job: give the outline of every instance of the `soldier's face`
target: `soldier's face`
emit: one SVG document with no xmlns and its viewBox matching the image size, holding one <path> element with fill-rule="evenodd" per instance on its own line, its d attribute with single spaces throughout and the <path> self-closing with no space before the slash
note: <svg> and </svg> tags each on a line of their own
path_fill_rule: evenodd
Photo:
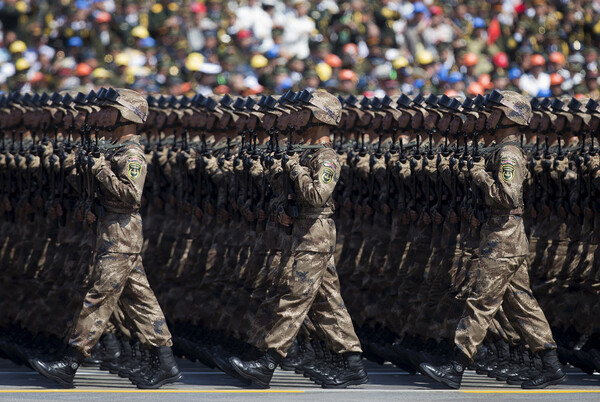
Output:
<svg viewBox="0 0 600 402">
<path fill-rule="evenodd" d="M 180 120 L 183 127 L 190 127 L 191 120 L 190 119 L 191 115 L 185 113 Z"/>
<path fill-rule="evenodd" d="M 24 124 L 28 126 L 35 127 L 36 125 L 36 118 L 35 113 L 31 112 L 27 111 L 29 112 L 24 113 L 23 118 Z"/>
<path fill-rule="evenodd" d="M 449 125 L 449 128 L 450 134 L 455 134 L 459 131 L 461 127 L 462 121 L 458 116 L 454 116 L 451 121 Z"/>
<path fill-rule="evenodd" d="M 167 121 L 167 125 L 172 126 L 177 121 L 178 117 L 176 113 L 172 112 L 168 115 Z"/>
<path fill-rule="evenodd" d="M 198 119 L 198 127 L 205 127 L 207 123 L 208 116 L 204 113 L 199 113 L 201 114 L 196 114 L 196 115 Z"/>
<path fill-rule="evenodd" d="M 247 119 L 247 120 L 246 124 L 249 129 L 254 130 L 258 127 L 259 123 L 258 117 L 254 115 L 250 115 Z"/>
<path fill-rule="evenodd" d="M 236 131 L 239 133 L 243 131 L 244 127 L 246 127 L 249 129 L 251 128 L 246 126 L 246 122 L 247 124 L 247 120 L 245 116 L 240 116 L 236 122 L 235 124 L 236 126 Z"/>
<path fill-rule="evenodd" d="M 572 133 L 577 133 L 581 130 L 583 123 L 583 122 L 582 118 L 576 115 L 574 115 L 570 125 Z"/>
<path fill-rule="evenodd" d="M 371 122 L 371 128 L 373 129 L 377 129 L 381 127 L 382 121 L 382 116 L 378 114 L 376 114 L 373 118 Z"/>
<path fill-rule="evenodd" d="M 69 127 L 73 124 L 73 114 L 70 112 L 69 112 L 65 114 L 63 121 L 64 126 L 68 128 Z"/>
<path fill-rule="evenodd" d="M 149 127 L 152 126 L 156 118 L 157 113 L 153 110 L 150 110 L 147 117 L 145 124 Z"/>
<path fill-rule="evenodd" d="M 17 109 L 13 109 L 10 114 L 10 118 L 9 121 L 10 121 L 9 125 L 14 125 L 18 124 L 21 121 L 23 116 L 23 112 L 21 110 Z"/>
<path fill-rule="evenodd" d="M 49 127 L 52 122 L 52 116 L 50 112 L 46 110 L 45 110 L 41 113 L 40 120 L 40 126 L 43 127 Z"/>
<path fill-rule="evenodd" d="M 274 127 L 277 117 L 274 115 L 267 113 L 263 116 L 263 117 L 261 121 L 261 125 L 264 129 L 268 130 Z"/>
<path fill-rule="evenodd" d="M 88 123 L 92 126 L 99 125 L 100 123 L 101 111 L 94 111 L 88 115 Z"/>
<path fill-rule="evenodd" d="M 589 125 L 590 130 L 595 131 L 597 130 L 600 125 L 600 118 L 596 117 L 597 116 L 592 116 L 592 117 L 588 125 Z"/>
<path fill-rule="evenodd" d="M 165 123 L 166 123 L 167 117 L 165 113 L 157 113 L 156 118 L 155 117 L 157 127 L 161 128 L 164 127 Z"/>
<path fill-rule="evenodd" d="M 411 126 L 413 130 L 419 129 L 422 125 L 423 120 L 423 116 L 421 112 L 417 112 L 411 119 Z"/>
<path fill-rule="evenodd" d="M 445 114 L 438 120 L 437 125 L 438 130 L 443 131 L 445 131 L 448 127 L 452 119 L 452 116 L 447 114 Z"/>
<path fill-rule="evenodd" d="M 542 116 L 540 123 L 540 127 L 542 131 L 545 131 L 549 129 L 551 121 L 549 116 L 545 115 Z"/>
<path fill-rule="evenodd" d="M 541 118 L 540 117 L 539 115 L 534 113 L 530 121 L 530 128 L 531 130 L 535 130 L 539 127 Z"/>
<path fill-rule="evenodd" d="M 462 122 L 462 131 L 468 133 L 474 132 L 476 119 L 474 116 L 470 115 L 466 115 L 466 120 Z"/>
<path fill-rule="evenodd" d="M 432 130 L 437 127 L 436 126 L 438 119 L 438 115 L 435 113 L 430 113 L 425 119 L 425 128 L 428 130 Z"/>
<path fill-rule="evenodd" d="M 350 111 L 347 116 L 346 119 L 346 125 L 342 127 L 345 127 L 349 129 L 353 128 L 355 126 L 356 122 L 358 116 L 357 116 L 356 112 L 352 111 Z"/>
<path fill-rule="evenodd" d="M 561 115 L 556 118 L 554 125 L 555 131 L 560 132 L 565 128 L 566 117 Z"/>
<path fill-rule="evenodd" d="M 213 114 L 212 114 L 208 116 L 207 121 L 206 127 L 209 129 L 211 129 L 214 127 L 217 120 L 217 116 Z"/>
<path fill-rule="evenodd" d="M 77 113 L 77 115 L 75 117 L 75 128 L 77 129 L 81 129 L 85 123 L 88 113 L 88 112 L 83 110 L 79 110 Z"/>
<path fill-rule="evenodd" d="M 371 122 L 373 118 L 371 114 L 367 113 L 365 113 L 361 116 L 360 121 L 360 123 L 362 127 L 368 126 Z"/>
<path fill-rule="evenodd" d="M 119 119 L 120 115 L 120 113 L 117 109 L 111 108 L 106 108 L 105 112 L 104 113 L 104 118 L 103 125 L 106 126 L 111 126 L 117 123 Z"/>
<path fill-rule="evenodd" d="M 386 113 L 383 119 L 382 125 L 382 129 L 387 131 L 388 130 L 392 127 L 393 121 L 394 120 L 392 114 L 390 113 Z"/>
<path fill-rule="evenodd" d="M 409 124 L 411 121 L 411 117 L 410 115 L 406 113 L 402 113 L 398 120 L 398 126 L 400 129 L 404 129 L 409 126 Z"/>
<path fill-rule="evenodd" d="M 487 120 L 487 116 L 485 114 L 481 113 L 480 113 L 475 123 L 475 129 L 480 132 L 483 131 L 486 125 Z"/>
<path fill-rule="evenodd" d="M 495 109 L 494 110 L 489 116 L 486 123 L 486 128 L 491 131 L 495 130 L 495 129 L 500 122 L 503 116 L 503 112 L 501 110 Z"/>
<path fill-rule="evenodd" d="M 54 114 L 53 119 L 53 123 L 57 125 L 60 125 L 63 121 L 65 118 L 65 114 L 63 111 L 59 110 L 57 110 Z"/>
<path fill-rule="evenodd" d="M 226 129 L 229 125 L 229 124 L 231 117 L 229 114 L 223 114 L 219 120 L 217 127 L 220 129 Z"/>
<path fill-rule="evenodd" d="M 276 127 L 281 131 L 287 128 L 290 123 L 291 119 L 291 115 L 286 113 L 283 113 L 283 114 L 277 117 L 276 120 Z"/>
<path fill-rule="evenodd" d="M 310 121 L 312 113 L 309 109 L 301 109 L 296 116 L 296 122 L 295 127 L 297 128 L 301 128 L 307 126 Z"/>
</svg>

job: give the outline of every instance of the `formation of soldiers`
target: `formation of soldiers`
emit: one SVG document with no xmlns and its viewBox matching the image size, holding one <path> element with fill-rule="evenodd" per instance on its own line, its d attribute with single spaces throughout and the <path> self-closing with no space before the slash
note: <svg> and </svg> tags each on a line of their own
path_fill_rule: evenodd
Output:
<svg viewBox="0 0 600 402">
<path fill-rule="evenodd" d="M 311 123 L 303 123 L 304 105 L 312 94 L 305 90 L 276 97 L 147 97 L 149 112 L 145 123 L 138 126 L 148 165 L 142 205 L 145 269 L 172 332 L 175 353 L 240 378 L 229 361 L 230 356 L 256 357 L 265 334 L 255 329 L 279 303 L 282 257 L 291 246 L 291 230 L 298 215 L 297 193 L 286 169 L 291 158 L 317 151 L 323 145 L 304 145 L 301 134 Z M 455 330 L 474 283 L 479 255 L 480 228 L 484 218 L 485 197 L 471 177 L 471 168 L 495 150 L 489 131 L 489 98 L 408 97 L 358 98 L 341 96 L 342 119 L 332 131 L 331 142 L 341 165 L 340 171 L 323 171 L 323 181 L 339 178 L 334 194 L 337 243 L 334 254 L 343 297 L 366 358 L 381 363 L 388 361 L 411 373 L 419 372 L 421 362 L 444 362 L 453 351 Z M 100 112 L 102 101 L 111 98 L 110 90 L 102 88 L 98 93 L 7 94 L 0 97 L 0 304 L 0 355 L 23 365 L 33 356 L 56 356 L 61 354 L 90 282 L 96 220 L 105 213 L 97 201 L 98 187 L 91 169 L 95 160 L 115 146 L 102 138 L 117 125 L 107 125 Z M 597 198 L 600 187 L 600 105 L 594 99 L 532 99 L 532 121 L 519 140 L 528 157 L 529 176 L 526 181 L 522 215 L 528 236 L 531 287 L 552 328 L 562 364 L 570 364 L 590 374 L 600 370 L 600 322 L 592 315 L 600 306 L 600 205 Z M 479 373 L 518 385 L 542 368 L 539 356 L 528 349 L 520 334 L 500 308 L 472 366 Z M 118 308 L 88 363 L 132 379 L 153 363 L 144 337 Z M 324 386 L 333 386 L 347 367 L 309 315 L 280 367 L 301 373 Z"/>
</svg>

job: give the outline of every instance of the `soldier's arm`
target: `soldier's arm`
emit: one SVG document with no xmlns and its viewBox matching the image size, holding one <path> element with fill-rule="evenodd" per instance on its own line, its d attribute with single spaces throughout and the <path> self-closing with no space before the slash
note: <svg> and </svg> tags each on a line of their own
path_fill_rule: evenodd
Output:
<svg viewBox="0 0 600 402">
<path fill-rule="evenodd" d="M 116 167 L 114 171 L 111 168 L 109 163 L 105 161 L 95 174 L 98 181 L 103 191 L 110 193 L 122 201 L 133 204 L 140 203 L 146 174 L 146 163 L 144 155 L 140 151 L 134 150 L 130 150 L 115 156 Z"/>
<path fill-rule="evenodd" d="M 471 170 L 473 180 L 489 199 L 493 200 L 496 205 L 501 208 L 513 209 L 521 206 L 516 204 L 521 196 L 523 182 L 526 177 L 525 173 L 527 168 L 524 158 L 519 153 L 503 149 L 494 162 L 496 165 L 494 170 L 498 173 L 493 174 L 486 171 L 481 167 L 477 166 Z"/>
<path fill-rule="evenodd" d="M 323 206 L 331 196 L 339 179 L 339 173 L 341 169 L 339 162 L 335 156 L 328 158 L 324 156 L 312 162 L 312 169 L 301 166 L 298 164 L 294 165 L 289 175 L 295 183 L 298 197 L 302 199 L 315 208 L 319 208 Z"/>
</svg>

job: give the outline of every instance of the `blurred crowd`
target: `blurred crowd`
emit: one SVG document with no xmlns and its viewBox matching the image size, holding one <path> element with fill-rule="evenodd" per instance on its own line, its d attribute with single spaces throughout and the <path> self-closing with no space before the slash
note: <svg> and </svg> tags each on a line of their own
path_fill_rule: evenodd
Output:
<svg viewBox="0 0 600 402">
<path fill-rule="evenodd" d="M 177 95 L 188 93 L 252 95 L 258 93 L 281 93 L 289 89 L 322 87 L 344 94 L 385 95 L 427 93 L 454 95 L 478 95 L 492 88 L 514 90 L 530 96 L 558 96 L 565 94 L 598 98 L 598 47 L 600 43 L 600 0 L 428 0 L 424 1 L 364 0 L 240 0 L 236 1 L 144 0 L 0 0 L 0 90 L 79 90 L 83 92 L 102 86 L 128 87 L 139 91 Z"/>
</svg>

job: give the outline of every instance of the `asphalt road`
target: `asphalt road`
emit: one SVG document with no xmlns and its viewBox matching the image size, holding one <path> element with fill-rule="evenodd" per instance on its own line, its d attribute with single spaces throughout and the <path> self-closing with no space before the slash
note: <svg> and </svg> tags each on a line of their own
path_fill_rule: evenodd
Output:
<svg viewBox="0 0 600 402">
<path fill-rule="evenodd" d="M 600 375 L 589 376 L 575 370 L 569 370 L 569 379 L 566 384 L 541 391 L 526 391 L 468 371 L 463 379 L 463 385 L 459 391 L 445 389 L 433 383 L 426 377 L 419 375 L 410 376 L 391 365 L 379 366 L 367 361 L 366 365 L 370 376 L 370 384 L 345 390 L 324 390 L 303 377 L 292 372 L 277 370 L 269 390 L 245 389 L 242 384 L 217 370 L 209 369 L 198 363 L 181 360 L 180 365 L 185 374 L 182 383 L 167 386 L 157 391 L 143 391 L 136 388 L 128 381 L 95 368 L 84 367 L 79 370 L 75 379 L 75 388 L 66 390 L 25 367 L 19 367 L 6 360 L 0 359 L 0 400 L 31 401 L 170 401 L 214 400 L 233 401 L 266 401 L 287 399 L 295 401 L 350 401 L 425 400 L 429 401 L 468 400 L 482 400 L 492 398 L 496 400 L 593 400 L 600 401 Z"/>
</svg>

